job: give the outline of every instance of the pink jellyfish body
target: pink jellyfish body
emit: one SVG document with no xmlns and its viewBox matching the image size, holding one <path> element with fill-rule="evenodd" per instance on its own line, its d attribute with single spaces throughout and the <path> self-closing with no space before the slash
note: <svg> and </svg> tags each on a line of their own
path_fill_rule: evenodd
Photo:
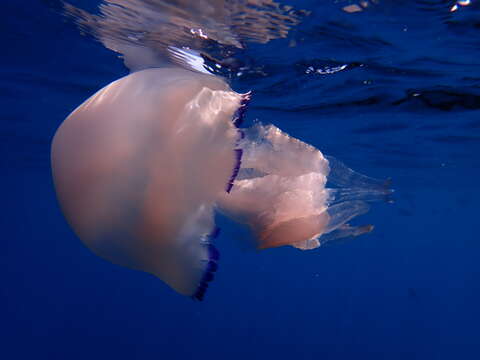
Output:
<svg viewBox="0 0 480 360">
<path fill-rule="evenodd" d="M 236 93 L 219 77 L 179 68 L 168 67 L 141 70 L 111 83 L 92 96 L 69 115 L 59 128 L 53 140 L 51 157 L 54 181 L 58 198 L 65 217 L 83 243 L 97 255 L 113 263 L 154 274 L 179 293 L 201 299 L 217 267 L 218 253 L 210 242 L 215 235 L 214 212 L 216 208 L 235 220 L 250 225 L 260 249 L 289 245 L 302 249 L 312 249 L 331 239 L 362 234 L 371 230 L 373 226 L 353 227 L 347 224 L 350 219 L 369 210 L 365 201 L 381 199 L 390 192 L 382 182 L 356 173 L 334 159 L 324 157 L 319 150 L 291 137 L 272 125 L 257 124 L 243 130 L 237 127 L 249 95 Z M 337 187 L 327 187 L 327 181 Z"/>
</svg>

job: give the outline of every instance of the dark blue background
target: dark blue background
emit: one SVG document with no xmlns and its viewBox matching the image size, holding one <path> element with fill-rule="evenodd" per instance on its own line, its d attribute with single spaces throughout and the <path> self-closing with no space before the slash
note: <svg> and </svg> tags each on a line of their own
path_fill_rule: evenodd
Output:
<svg viewBox="0 0 480 360">
<path fill-rule="evenodd" d="M 381 178 L 392 177 L 395 190 L 395 204 L 378 204 L 356 223 L 373 223 L 377 228 L 370 234 L 305 253 L 289 247 L 259 252 L 248 250 L 242 244 L 249 235 L 246 230 L 219 216 L 222 232 L 216 243 L 222 254 L 220 269 L 202 304 L 176 294 L 155 277 L 112 265 L 90 253 L 71 232 L 58 208 L 50 175 L 49 144 L 56 129 L 68 113 L 99 88 L 127 73 L 120 60 L 92 38 L 81 36 L 75 26 L 60 15 L 58 2 L 3 0 L 0 26 L 3 49 L 0 56 L 0 127 L 2 212 L 1 216 L 0 359 L 279 359 L 480 359 L 479 211 L 480 139 L 480 10 L 475 4 L 450 14 L 451 1 L 384 1 L 359 14 L 344 14 L 335 2 L 301 1 L 298 6 L 314 11 L 293 34 L 297 47 L 288 47 L 289 40 L 278 40 L 266 45 L 253 45 L 237 56 L 257 70 L 231 81 L 236 90 L 254 89 L 255 95 L 247 117 L 247 124 L 257 118 L 272 123 L 364 173 Z M 308 66 L 319 69 L 348 63 L 346 70 L 328 75 L 307 73 Z M 74 2 L 94 10 L 96 1 Z"/>
</svg>

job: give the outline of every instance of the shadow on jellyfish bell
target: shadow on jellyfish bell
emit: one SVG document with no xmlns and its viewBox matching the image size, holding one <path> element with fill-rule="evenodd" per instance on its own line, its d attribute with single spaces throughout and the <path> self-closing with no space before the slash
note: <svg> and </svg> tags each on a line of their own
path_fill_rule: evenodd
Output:
<svg viewBox="0 0 480 360">
<path fill-rule="evenodd" d="M 57 197 L 65 217 L 82 242 L 97 255 L 113 263 L 153 274 L 181 294 L 202 300 L 217 267 L 219 255 L 212 243 L 217 231 L 214 222 L 214 212 L 219 211 L 236 221 L 252 228 L 258 250 L 289 245 L 302 250 L 314 249 L 329 241 L 371 232 L 373 226 L 352 226 L 348 224 L 351 219 L 368 211 L 367 202 L 388 200 L 390 194 L 389 183 L 359 174 L 332 157 L 327 157 L 314 147 L 290 136 L 274 126 L 258 122 L 246 129 L 241 123 L 251 94 L 240 94 L 232 90 L 223 78 L 186 67 L 170 65 L 139 70 L 109 84 L 85 101 L 65 119 L 55 134 L 51 149 L 51 163 Z"/>
</svg>

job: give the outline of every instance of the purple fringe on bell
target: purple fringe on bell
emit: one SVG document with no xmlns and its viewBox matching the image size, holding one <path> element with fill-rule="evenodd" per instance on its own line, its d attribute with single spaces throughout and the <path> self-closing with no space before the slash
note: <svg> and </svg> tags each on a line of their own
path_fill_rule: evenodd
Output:
<svg viewBox="0 0 480 360">
<path fill-rule="evenodd" d="M 208 262 L 205 269 L 204 273 L 196 290 L 192 297 L 195 300 L 202 301 L 203 299 L 209 284 L 214 278 L 214 274 L 218 268 L 219 252 L 212 244 L 208 244 Z"/>
<path fill-rule="evenodd" d="M 214 245 L 209 242 L 204 245 L 207 247 L 208 259 L 203 275 L 195 292 L 192 297 L 195 300 L 202 301 L 203 299 L 209 284 L 214 278 L 214 274 L 218 268 L 218 261 L 220 257 L 219 251 L 215 247 Z M 219 236 L 220 229 L 216 225 L 209 235 L 205 236 L 209 239 L 206 241 L 210 241 Z"/>
<path fill-rule="evenodd" d="M 241 161 L 242 153 L 243 153 L 242 149 L 235 149 L 236 163 L 231 176 L 227 185 L 226 190 L 227 193 L 230 193 L 241 166 Z"/>
<path fill-rule="evenodd" d="M 243 122 L 245 113 L 248 107 L 252 94 L 251 90 L 250 92 L 241 95 L 242 97 L 239 108 L 237 109 L 233 117 L 233 122 L 235 126 L 239 127 Z"/>
</svg>

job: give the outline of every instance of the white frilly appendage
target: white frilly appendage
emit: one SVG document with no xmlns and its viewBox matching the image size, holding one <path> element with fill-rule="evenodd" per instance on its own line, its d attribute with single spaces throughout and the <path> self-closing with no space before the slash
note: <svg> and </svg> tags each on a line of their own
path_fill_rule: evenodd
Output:
<svg viewBox="0 0 480 360">
<path fill-rule="evenodd" d="M 221 211 L 233 219 L 251 225 L 257 239 L 259 249 L 289 245 L 305 250 L 316 248 L 328 241 L 348 236 L 355 236 L 371 231 L 374 227 L 370 225 L 355 227 L 346 223 L 353 218 L 368 211 L 367 201 L 383 200 L 390 192 L 387 183 L 357 173 L 333 158 L 325 158 L 320 151 L 309 145 L 284 133 L 273 125 L 263 125 L 259 123 L 248 129 L 244 129 L 244 137 L 240 143 L 243 153 L 241 168 L 231 193 L 224 195 L 218 204 Z M 327 184 L 336 186 L 331 188 Z"/>
</svg>

